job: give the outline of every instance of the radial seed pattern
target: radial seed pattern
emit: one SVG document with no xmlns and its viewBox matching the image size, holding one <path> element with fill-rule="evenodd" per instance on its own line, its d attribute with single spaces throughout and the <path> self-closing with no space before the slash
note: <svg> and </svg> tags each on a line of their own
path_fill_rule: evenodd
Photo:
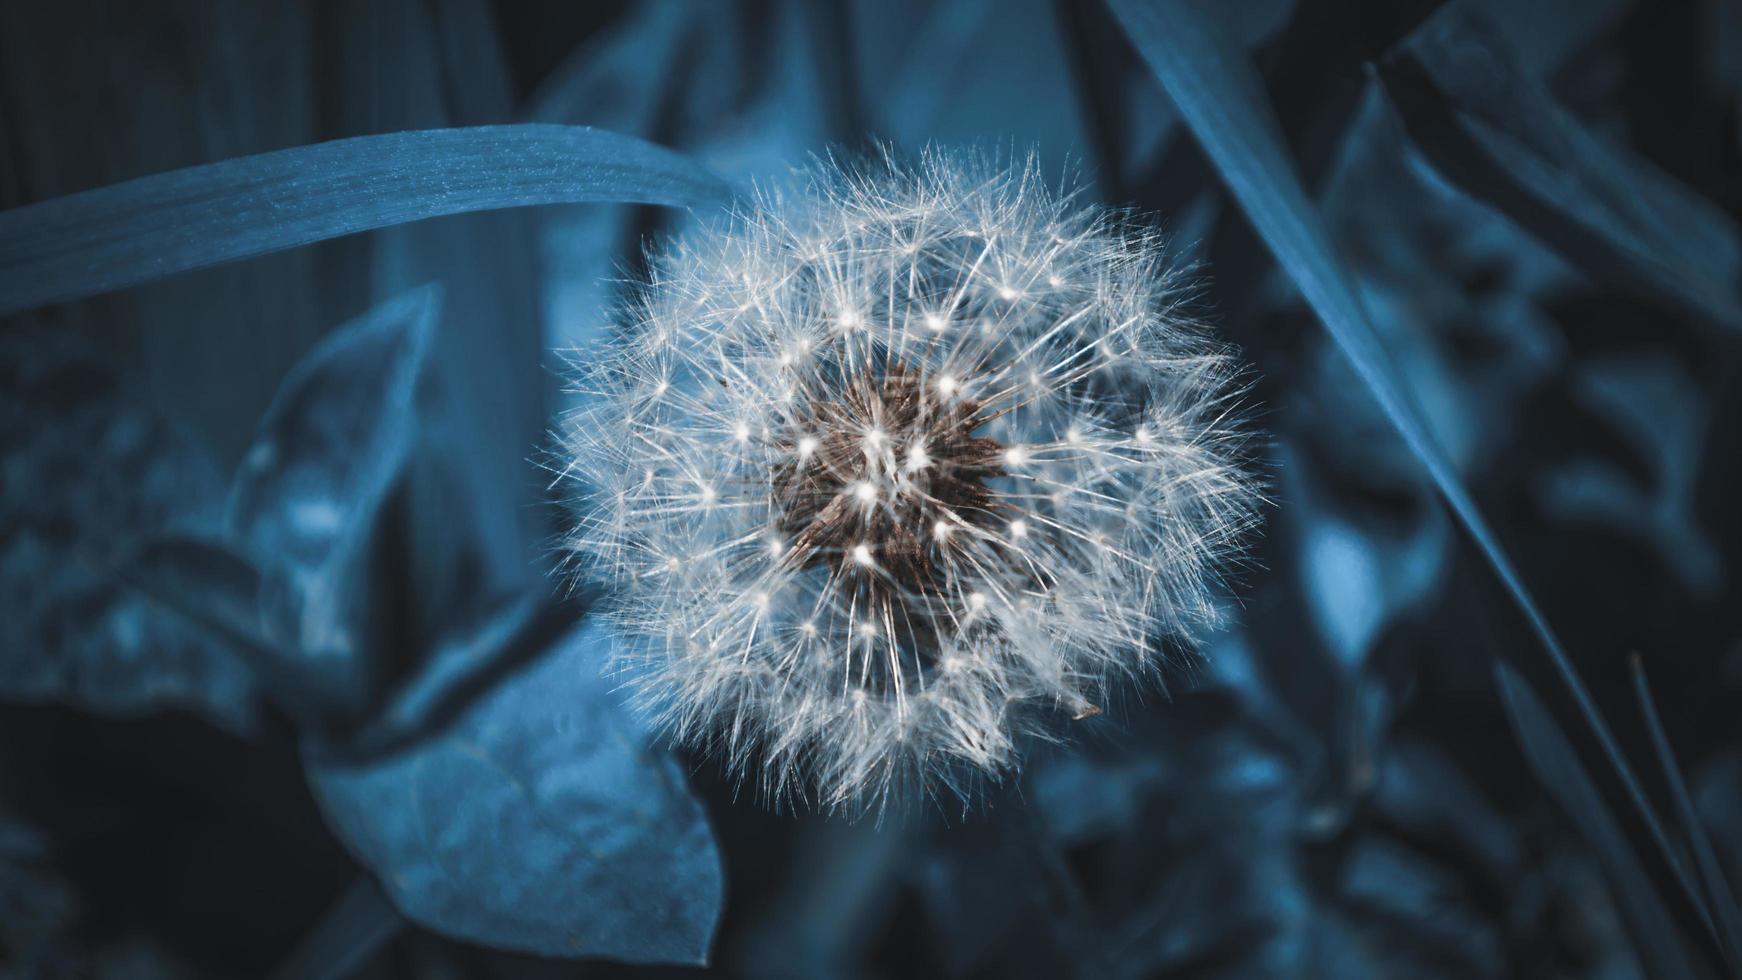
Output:
<svg viewBox="0 0 1742 980">
<path fill-rule="evenodd" d="M 615 345 L 580 374 L 587 402 L 566 421 L 563 476 L 582 485 L 571 547 L 577 562 L 617 585 L 611 611 L 626 636 L 630 671 L 642 696 L 681 742 L 716 749 L 739 771 L 755 768 L 772 792 L 811 795 L 824 807 L 861 806 L 907 780 L 963 788 L 966 776 L 1011 768 L 1021 733 L 1050 731 L 1046 716 L 1096 714 L 1112 681 L 1153 668 L 1160 642 L 1185 642 L 1215 620 L 1214 577 L 1253 520 L 1258 493 L 1240 464 L 1242 436 L 1234 421 L 1236 361 L 1179 312 L 1179 290 L 1156 238 L 1048 191 L 1032 168 L 962 167 L 935 153 L 913 170 L 885 163 L 853 176 L 820 166 L 802 191 L 768 198 L 656 259 Z"/>
</svg>

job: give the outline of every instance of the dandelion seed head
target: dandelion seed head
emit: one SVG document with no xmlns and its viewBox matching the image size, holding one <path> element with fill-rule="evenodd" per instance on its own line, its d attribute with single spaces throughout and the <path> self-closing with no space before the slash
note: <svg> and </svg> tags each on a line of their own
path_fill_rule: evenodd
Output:
<svg viewBox="0 0 1742 980">
<path fill-rule="evenodd" d="M 564 423 L 561 473 L 575 482 L 576 526 L 567 543 L 576 567 L 616 586 L 608 611 L 624 635 L 625 664 L 638 695 L 679 742 L 718 752 L 738 773 L 757 772 L 771 793 L 855 811 L 910 783 L 965 792 L 976 776 L 1010 772 L 1023 736 L 1056 733 L 1056 718 L 1094 715 L 1114 685 L 1155 669 L 1163 643 L 1187 644 L 1216 621 L 1218 576 L 1254 521 L 1260 493 L 1245 469 L 1237 360 L 1180 311 L 1182 291 L 1155 235 L 1049 190 L 1034 165 L 968 165 L 936 152 L 910 168 L 886 160 L 854 172 L 819 164 L 803 187 L 757 201 L 660 255 L 619 325 L 623 339 L 583 370 L 576 388 L 589 397 Z"/>
</svg>

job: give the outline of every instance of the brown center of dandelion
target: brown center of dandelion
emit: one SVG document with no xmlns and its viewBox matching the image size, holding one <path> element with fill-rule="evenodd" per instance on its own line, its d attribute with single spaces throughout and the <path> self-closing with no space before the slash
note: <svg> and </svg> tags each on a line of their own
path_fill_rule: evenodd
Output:
<svg viewBox="0 0 1742 980">
<path fill-rule="evenodd" d="M 774 492 L 781 510 L 780 531 L 790 544 L 788 559 L 805 568 L 831 563 L 845 575 L 866 577 L 897 589 L 935 593 L 942 579 L 939 566 L 963 537 L 991 523 L 997 503 L 986 481 L 1003 475 L 1001 443 L 973 433 L 988 421 L 980 403 L 959 394 L 956 382 L 947 376 L 928 378 L 898 363 L 883 372 L 853 375 L 828 391 L 812 391 L 790 440 L 791 462 L 776 470 Z"/>
</svg>

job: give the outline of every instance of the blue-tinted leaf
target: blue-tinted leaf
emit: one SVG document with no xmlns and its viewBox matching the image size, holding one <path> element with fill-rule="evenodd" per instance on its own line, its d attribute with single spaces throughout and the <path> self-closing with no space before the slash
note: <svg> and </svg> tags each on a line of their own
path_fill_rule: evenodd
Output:
<svg viewBox="0 0 1742 980">
<path fill-rule="evenodd" d="M 1380 73 L 1414 141 L 1440 171 L 1471 194 L 1494 205 L 1523 227 L 1601 280 L 1618 282 L 1735 329 L 1742 328 L 1742 247 L 1735 224 L 1718 209 L 1637 158 L 1598 139 L 1556 103 L 1544 86 L 1521 69 L 1499 33 L 1466 6 L 1453 2 L 1434 15 L 1386 59 Z"/>
<path fill-rule="evenodd" d="M 1510 874 L 1526 857 L 1518 832 L 1485 794 L 1480 785 L 1447 754 L 1426 740 L 1406 739 L 1389 746 L 1375 790 L 1374 805 L 1396 824 L 1423 839 L 1439 838 L 1455 840 L 1462 851 L 1499 876 Z"/>
<path fill-rule="evenodd" d="M 1382 633 L 1401 614 L 1426 602 L 1439 589 L 1449 556 L 1450 529 L 1441 512 L 1430 510 L 1414 526 L 1365 526 L 1351 516 L 1319 504 L 1318 515 L 1302 521 L 1299 568 L 1305 599 L 1324 642 L 1347 668 L 1358 673 Z M 1316 491 L 1299 480 L 1297 499 L 1310 498 Z"/>
<path fill-rule="evenodd" d="M 1676 880 L 1682 901 L 1698 904 L 1661 825 L 1560 643 L 1450 461 L 1436 443 L 1408 392 L 1402 388 L 1317 212 L 1307 196 L 1254 69 L 1239 50 L 1193 4 L 1184 0 L 1107 0 L 1130 37 L 1158 78 L 1261 237 L 1350 361 L 1355 370 L 1521 610 L 1586 723 L 1627 790 L 1631 805 L 1651 834 L 1662 867 Z"/>
<path fill-rule="evenodd" d="M 1505 974 L 1505 935 L 1474 906 L 1453 869 L 1435 863 L 1406 847 L 1376 837 L 1356 843 L 1343 868 L 1341 901 L 1348 907 L 1344 917 L 1359 935 L 1358 945 L 1374 976 L 1414 976 L 1494 977 Z"/>
<path fill-rule="evenodd" d="M 411 920 L 443 933 L 488 945 L 552 956 L 605 957 L 635 962 L 704 962 L 722 900 L 721 867 L 708 824 L 675 762 L 650 750 L 646 732 L 600 672 L 610 641 L 605 625 L 596 620 L 478 700 L 440 733 L 394 754 L 358 760 L 312 745 L 305 760 L 311 785 L 334 830 L 377 876 L 395 905 Z"/>
<path fill-rule="evenodd" d="M 1662 904 L 1628 840 L 1575 751 L 1521 673 L 1503 661 L 1495 661 L 1496 680 L 1506 710 L 1533 771 L 1579 829 L 1601 861 L 1609 877 L 1613 897 L 1632 930 L 1642 958 L 1651 966 L 1652 975 L 1666 977 L 1697 977 L 1678 930 Z"/>
<path fill-rule="evenodd" d="M 1541 298 L 1580 285 L 1581 277 L 1560 258 L 1414 160 L 1401 122 L 1377 82 L 1368 83 L 1318 201 L 1373 326 L 1440 446 L 1467 480 L 1495 461 L 1506 440 L 1495 436 L 1511 431 L 1528 395 L 1560 369 L 1564 344 L 1559 327 L 1543 312 Z M 1390 437 L 1351 437 L 1350 422 L 1377 430 L 1390 428 L 1340 353 L 1329 343 L 1319 345 L 1301 410 L 1312 412 L 1310 431 L 1325 433 L 1317 442 L 1365 484 L 1379 486 L 1369 477 L 1396 474 L 1395 482 L 1414 488 L 1424 474 Z"/>
<path fill-rule="evenodd" d="M 1546 78 L 1604 32 L 1615 28 L 1628 12 L 1628 0 L 1537 0 L 1531 3 L 1518 3 L 1513 0 L 1454 0 L 1474 13 L 1493 22 L 1504 34 L 1516 50 L 1519 66 L 1528 76 Z"/>
<path fill-rule="evenodd" d="M 1617 436 L 1629 446 L 1633 457 L 1650 465 L 1650 476 L 1643 484 L 1609 457 L 1589 456 L 1571 460 L 1541 478 L 1537 488 L 1550 512 L 1559 518 L 1600 522 L 1619 529 L 1657 550 L 1665 567 L 1675 572 L 1691 593 L 1708 599 L 1719 596 L 1724 583 L 1724 561 L 1711 535 L 1701 525 L 1697 509 L 1698 483 L 1712 437 L 1709 405 L 1689 394 L 1698 390 L 1698 382 L 1675 356 L 1654 352 L 1625 351 L 1590 359 L 1576 366 L 1569 380 L 1575 397 L 1591 411 L 1610 422 Z"/>
<path fill-rule="evenodd" d="M 639 140 L 590 128 L 527 124 L 409 132 L 351 138 L 168 172 L 0 213 L 0 315 L 113 290 L 188 271 L 362 231 L 449 214 L 538 204 L 625 201 L 678 206 L 708 205 L 724 198 L 724 184 L 686 158 Z"/>
<path fill-rule="evenodd" d="M 194 538 L 167 536 L 149 540 L 114 566 L 111 573 L 138 594 L 203 633 L 252 671 L 255 684 L 291 717 L 303 723 L 316 723 L 323 711 L 346 700 L 345 673 L 323 669 L 324 664 L 274 642 L 270 608 L 263 602 L 262 575 L 252 563 L 218 542 Z"/>
<path fill-rule="evenodd" d="M 169 706 L 196 707 L 233 729 L 252 725 L 254 689 L 246 669 L 210 638 L 118 582 L 113 567 L 150 535 L 215 529 L 222 491 L 212 461 L 156 413 L 133 397 L 108 359 L 58 334 L 13 332 L 0 338 L 0 651 L 0 701 L 60 701 L 107 714 L 130 716 Z"/>
<path fill-rule="evenodd" d="M 1300 771 L 1273 734 L 1248 724 L 1244 709 L 1224 693 L 1194 692 L 1178 700 L 1150 732 L 1114 735 L 1113 744 L 1036 760 L 1023 795 L 1040 833 L 1002 861 L 1033 865 L 1048 847 L 1071 856 L 1070 866 L 1096 931 L 1076 941 L 1090 948 L 1104 969 L 1121 976 L 1269 975 L 1291 960 L 1285 955 L 1268 971 L 1251 959 L 1276 953 L 1267 938 L 1300 912 L 1289 865 L 1302 805 Z M 940 936 L 976 930 L 1000 950 L 998 924 L 980 922 L 979 905 L 1004 892 L 1029 905 L 1016 883 L 988 875 L 981 865 L 959 869 L 964 880 L 933 882 L 963 892 L 953 903 L 934 894 Z M 975 975 L 997 973 L 983 965 Z"/>
<path fill-rule="evenodd" d="M 1125 831 L 1138 823 L 1145 793 L 1162 780 L 1162 763 L 1143 757 L 1111 763 L 1078 754 L 1046 761 L 1035 766 L 1028 777 L 1028 791 L 1032 804 L 1046 821 L 1047 832 L 1065 848 L 1091 839 Z"/>
<path fill-rule="evenodd" d="M 240 646 L 264 647 L 259 605 L 260 573 L 252 564 L 220 543 L 189 537 L 165 536 L 148 540 L 115 566 L 115 574 L 142 592 L 152 596 L 183 617 Z"/>
<path fill-rule="evenodd" d="M 330 665 L 333 672 L 357 674 L 362 647 L 373 639 L 368 628 L 382 611 L 371 607 L 370 570 L 364 565 L 388 496 L 398 482 L 416 437 L 419 381 L 440 305 L 440 291 L 428 286 L 405 294 L 335 331 L 291 371 L 267 412 L 232 488 L 227 519 L 229 533 L 263 570 L 263 598 L 270 606 L 268 640 Z"/>
<path fill-rule="evenodd" d="M 460 615 L 451 614 L 439 637 L 421 657 L 417 671 L 393 689 L 386 702 L 364 727 L 345 736 L 345 751 L 352 757 L 391 753 L 450 725 L 479 698 L 487 696 L 494 685 L 545 654 L 574 625 L 576 610 L 574 603 L 551 604 L 539 596 L 522 596 L 496 602 L 470 602 Z"/>
</svg>

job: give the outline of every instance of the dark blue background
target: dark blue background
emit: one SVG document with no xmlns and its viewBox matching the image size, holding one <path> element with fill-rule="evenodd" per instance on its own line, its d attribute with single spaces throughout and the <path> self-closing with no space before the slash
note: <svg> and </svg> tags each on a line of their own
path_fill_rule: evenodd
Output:
<svg viewBox="0 0 1742 980">
<path fill-rule="evenodd" d="M 1249 158 L 1213 159 L 1152 68 L 1168 47 L 1097 1 L 993 0 L 588 4 L 467 1 L 62 3 L 0 4 L 0 205 L 10 209 L 174 169 L 354 136 L 503 123 L 585 124 L 668 146 L 737 188 L 782 179 L 813 154 L 934 145 L 1028 152 L 1092 201 L 1151 214 L 1202 276 L 1201 312 L 1249 358 L 1274 506 L 1228 596 L 1238 623 L 1157 689 L 1132 696 L 969 806 L 920 800 L 865 821 L 769 811 L 705 759 L 669 759 L 595 674 L 609 640 L 584 618 L 592 596 L 551 575 L 550 544 L 564 524 L 539 464 L 562 395 L 559 348 L 588 352 L 643 248 L 707 211 L 634 204 L 541 205 L 399 224 L 19 312 L 0 328 L 0 974 L 23 977 L 289 976 L 472 977 L 663 975 L 704 953 L 719 975 L 852 977 L 1603 976 L 1736 973 L 1723 892 L 1742 885 L 1741 387 L 1742 11 L 1732 0 L 1182 0 L 1262 88 L 1192 93 L 1277 131 L 1329 237 L 1317 256 L 1346 271 L 1391 369 L 1541 607 L 1615 739 L 1606 749 L 1494 573 L 1272 250 L 1236 178 Z M 57 218 L 8 225 L 0 265 L 45 259 Z M 187 211 L 102 208 L 121 244 Z M 1616 756 L 1635 773 L 1660 835 L 1630 798 Z M 1663 747 L 1637 690 L 1634 654 L 1662 722 Z M 67 283 L 96 283 L 104 270 L 67 261 Z"/>
</svg>

